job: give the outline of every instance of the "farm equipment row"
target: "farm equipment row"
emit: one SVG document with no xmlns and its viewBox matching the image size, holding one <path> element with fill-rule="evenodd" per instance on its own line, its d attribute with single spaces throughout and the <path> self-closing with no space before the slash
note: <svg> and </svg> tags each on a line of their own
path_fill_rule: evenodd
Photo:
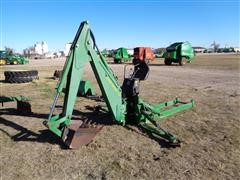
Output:
<svg viewBox="0 0 240 180">
<path fill-rule="evenodd" d="M 134 48 L 133 53 L 133 59 L 131 59 L 130 55 L 128 53 L 127 49 L 122 47 L 118 49 L 117 49 L 114 55 L 114 63 L 119 63 L 132 61 L 133 64 L 137 64 L 138 62 L 145 61 L 147 63 L 148 63 L 154 59 L 154 55 L 152 49 L 149 47 L 138 47 Z"/>
<path fill-rule="evenodd" d="M 133 56 L 132 63 L 135 64 L 140 63 L 138 62 L 145 61 L 147 63 L 148 63 L 154 59 L 154 55 L 152 49 L 149 47 L 135 47 L 133 51 Z M 131 60 L 131 58 L 126 48 L 120 47 L 122 48 L 117 49 L 114 55 L 114 63 L 118 63 L 127 62 Z"/>
<path fill-rule="evenodd" d="M 165 65 L 170 65 L 173 63 L 179 63 L 181 66 L 187 62 L 191 62 L 191 61 L 195 55 L 194 51 L 190 43 L 188 42 L 177 42 L 170 45 L 170 46 L 166 48 L 166 52 L 163 54 L 164 60 Z M 27 64 L 30 62 L 25 57 L 15 54 L 11 52 L 1 50 L 0 53 L 0 65 L 13 64 Z M 138 61 L 144 61 L 148 63 L 154 59 L 154 57 L 153 50 L 149 47 L 135 47 L 134 50 L 132 62 L 134 64 L 138 63 Z M 114 53 L 114 63 L 130 62 L 131 58 L 126 48 L 121 47 L 117 49 Z M 104 55 L 106 55 L 106 52 L 103 52 Z"/>
<path fill-rule="evenodd" d="M 188 42 L 176 42 L 167 47 L 166 50 L 161 57 L 163 57 L 165 65 L 170 65 L 173 63 L 177 63 L 181 66 L 188 62 L 189 63 L 192 61 L 195 55 L 194 51 L 190 43 Z M 152 49 L 148 47 L 136 47 L 135 49 L 134 47 L 134 52 L 132 62 L 133 64 L 137 64 L 140 61 L 144 61 L 148 63 L 153 60 L 155 56 Z M 114 55 L 114 63 L 130 62 L 131 58 L 126 48 L 120 47 L 122 48 L 117 49 Z"/>
</svg>

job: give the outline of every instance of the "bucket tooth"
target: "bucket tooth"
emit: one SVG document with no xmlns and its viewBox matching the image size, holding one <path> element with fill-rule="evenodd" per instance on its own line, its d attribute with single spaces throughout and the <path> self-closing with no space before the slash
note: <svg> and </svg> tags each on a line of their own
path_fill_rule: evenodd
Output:
<svg viewBox="0 0 240 180">
<path fill-rule="evenodd" d="M 89 144 L 93 140 L 97 133 L 99 133 L 103 126 L 104 125 L 92 125 L 94 126 L 89 125 L 89 120 L 87 124 L 80 120 L 72 120 L 72 124 L 68 126 L 65 127 L 62 138 L 64 143 L 71 149 L 77 149 L 81 147 L 82 146 Z"/>
</svg>

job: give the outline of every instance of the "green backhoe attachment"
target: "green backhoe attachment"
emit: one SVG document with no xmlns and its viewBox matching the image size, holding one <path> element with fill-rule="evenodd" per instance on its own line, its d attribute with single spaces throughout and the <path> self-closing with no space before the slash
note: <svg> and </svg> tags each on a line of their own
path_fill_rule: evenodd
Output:
<svg viewBox="0 0 240 180">
<path fill-rule="evenodd" d="M 81 80 L 80 83 L 77 95 L 80 96 L 94 96 L 95 94 L 94 88 L 93 87 L 90 81 L 86 80 L 87 81 Z M 56 79 L 54 80 L 58 79 L 62 76 L 62 72 L 64 71 L 60 70 L 55 70 L 53 75 L 53 79 Z M 65 92 L 65 89 L 63 89 L 63 92 Z"/>
<path fill-rule="evenodd" d="M 176 136 L 166 131 L 160 127 L 156 120 L 170 116 L 174 114 L 183 110 L 188 109 L 194 107 L 194 101 L 188 102 L 188 103 L 180 101 L 180 100 L 181 99 L 177 98 L 171 101 L 159 104 L 151 105 L 144 102 L 140 99 L 139 105 L 141 106 L 140 109 L 140 120 L 140 126 L 145 129 L 149 132 L 153 134 L 161 137 L 167 140 L 170 144 L 174 146 L 178 146 L 180 145 L 180 141 L 176 138 Z"/>
<path fill-rule="evenodd" d="M 82 145 L 90 143 L 97 133 L 102 129 L 103 125 L 99 124 L 91 123 L 91 120 L 82 117 L 80 120 L 73 120 L 72 115 L 80 84 L 84 67 L 85 64 L 89 62 L 92 68 L 103 97 L 107 106 L 108 111 L 112 116 L 113 119 L 119 124 L 124 125 L 127 123 L 135 124 L 145 129 L 150 133 L 158 136 L 173 144 L 179 144 L 179 142 L 175 136 L 162 129 L 157 122 L 157 120 L 174 114 L 177 112 L 190 108 L 194 106 L 193 100 L 187 103 L 181 102 L 179 98 L 165 103 L 152 105 L 144 102 L 139 96 L 139 82 L 146 79 L 149 73 L 149 66 L 144 62 L 134 65 L 134 70 L 131 76 L 127 78 L 125 78 L 122 86 L 120 86 L 116 77 L 97 47 L 95 39 L 87 21 L 83 21 L 80 26 L 73 41 L 70 51 L 63 69 L 63 72 L 56 89 L 56 95 L 50 111 L 49 118 L 44 123 L 53 133 L 62 138 L 63 142 L 71 148 L 77 148 Z M 59 114 L 54 115 L 54 110 L 58 100 L 59 95 L 64 92 L 64 100 L 62 112 Z"/>
</svg>

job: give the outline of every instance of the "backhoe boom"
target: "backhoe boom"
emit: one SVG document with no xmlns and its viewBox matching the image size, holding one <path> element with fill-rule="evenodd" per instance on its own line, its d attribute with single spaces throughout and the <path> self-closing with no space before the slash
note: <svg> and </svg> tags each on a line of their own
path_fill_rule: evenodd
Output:
<svg viewBox="0 0 240 180">
<path fill-rule="evenodd" d="M 90 29 L 87 20 L 81 23 L 73 42 L 67 59 L 63 69 L 63 73 L 60 79 L 59 83 L 57 87 L 57 93 L 48 119 L 47 126 L 56 134 L 61 137 L 63 136 L 64 127 L 71 124 L 71 119 L 77 95 L 79 85 L 82 78 L 83 70 L 86 63 L 90 62 L 92 68 L 98 83 L 107 105 L 108 109 L 111 113 L 116 121 L 120 123 L 125 123 L 125 117 L 126 105 L 122 99 L 122 95 L 121 88 L 116 79 L 112 71 L 109 67 L 101 54 L 97 54 L 95 40 L 93 34 Z M 66 88 L 65 91 L 63 109 L 62 113 L 54 116 L 53 115 L 54 110 L 60 93 L 62 93 L 64 88 Z"/>
<path fill-rule="evenodd" d="M 87 21 L 81 23 L 72 44 L 63 69 L 63 72 L 56 89 L 56 95 L 47 121 L 45 121 L 45 125 L 54 133 L 58 136 L 71 148 L 77 148 L 82 145 L 88 144 L 101 129 L 101 125 L 92 126 L 84 124 L 84 120 L 72 120 L 72 115 L 74 108 L 80 83 L 85 65 L 89 62 L 96 78 L 109 112 L 117 123 L 124 125 L 126 122 L 139 125 L 150 133 L 160 137 L 175 145 L 180 143 L 179 142 L 176 137 L 170 133 L 164 130 L 158 125 L 156 120 L 169 116 L 183 110 L 190 108 L 194 106 L 194 100 L 187 103 L 183 102 L 178 99 L 160 104 L 152 105 L 144 102 L 139 96 L 139 81 L 147 79 L 149 72 L 149 68 L 146 62 L 144 61 L 134 65 L 134 70 L 132 76 L 124 79 L 122 87 L 119 84 L 116 77 L 97 47 L 94 36 Z M 63 107 L 61 114 L 53 115 L 54 111 L 59 95 L 64 92 L 65 93 Z"/>
</svg>

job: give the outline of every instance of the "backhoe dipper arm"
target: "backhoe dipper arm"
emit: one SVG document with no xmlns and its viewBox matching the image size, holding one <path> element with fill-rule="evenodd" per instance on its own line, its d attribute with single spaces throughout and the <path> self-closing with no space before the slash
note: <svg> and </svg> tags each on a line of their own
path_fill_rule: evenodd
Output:
<svg viewBox="0 0 240 180">
<path fill-rule="evenodd" d="M 92 68 L 106 103 L 109 111 L 110 111 L 116 121 L 120 123 L 125 123 L 125 118 L 126 104 L 122 97 L 122 91 L 120 86 L 117 81 L 115 76 L 96 46 L 95 39 L 87 21 L 81 23 L 73 42 L 67 59 L 63 69 L 63 73 L 59 83 L 57 87 L 57 93 L 53 104 L 51 110 L 47 123 L 48 128 L 56 134 L 61 137 L 63 132 L 63 127 L 67 125 L 71 124 L 71 117 L 73 112 L 74 106 L 76 99 L 79 86 L 82 76 L 85 64 L 88 62 L 90 62 Z M 64 99 L 63 110 L 61 114 L 53 116 L 53 114 L 57 100 L 64 87 L 65 87 L 65 94 Z"/>
</svg>

